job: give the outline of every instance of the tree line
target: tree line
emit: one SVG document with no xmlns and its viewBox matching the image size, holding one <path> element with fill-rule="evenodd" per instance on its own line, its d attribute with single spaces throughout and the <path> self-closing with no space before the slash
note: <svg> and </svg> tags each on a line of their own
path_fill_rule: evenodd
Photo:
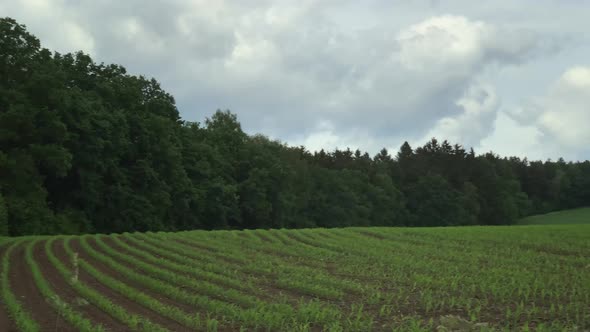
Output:
<svg viewBox="0 0 590 332">
<path fill-rule="evenodd" d="M 282 228 L 362 226 L 430 226 L 510 224 L 525 215 L 590 205 L 590 162 L 530 161 L 517 158 L 502 158 L 492 153 L 478 155 L 460 145 L 434 139 L 415 149 L 405 142 L 393 156 L 385 148 L 373 157 L 360 151 L 342 150 L 311 152 L 302 147 L 293 147 L 260 135 L 248 135 L 242 130 L 236 115 L 228 111 L 217 111 L 203 123 L 184 121 L 180 117 L 173 97 L 161 88 L 156 80 L 128 74 L 123 66 L 96 63 L 85 53 L 67 54 L 53 53 L 41 47 L 39 40 L 13 19 L 4 18 L 0 20 L 0 234 L 10 235 L 203 229 Z"/>
</svg>

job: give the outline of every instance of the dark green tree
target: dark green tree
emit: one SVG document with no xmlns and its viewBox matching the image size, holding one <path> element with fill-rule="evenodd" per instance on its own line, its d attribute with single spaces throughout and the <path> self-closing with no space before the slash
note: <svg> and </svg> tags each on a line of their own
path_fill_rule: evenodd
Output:
<svg viewBox="0 0 590 332">
<path fill-rule="evenodd" d="M 384 148 L 372 158 L 361 150 L 340 149 L 310 153 L 303 147 L 291 147 L 263 136 L 245 134 L 235 113 L 218 110 L 202 124 L 182 121 L 173 98 L 155 79 L 131 75 L 122 66 L 96 63 L 85 53 L 65 54 L 53 53 L 41 47 L 40 41 L 13 19 L 3 17 L 0 21 L 0 235 L 177 230 L 198 229 L 371 226 L 433 226 L 513 223 L 524 215 L 590 205 L 590 162 L 534 161 L 500 157 L 492 153 L 477 156 L 471 148 L 468 153 L 462 146 L 434 138 L 414 150 L 406 141 L 394 158 Z"/>
<path fill-rule="evenodd" d="M 464 201 L 468 200 L 462 193 L 456 190 L 440 175 L 428 174 L 420 178 L 417 183 L 413 184 L 408 191 L 408 208 L 412 216 L 411 226 L 445 226 L 462 225 L 472 223 L 474 216 L 469 214 L 475 211 L 466 209 L 467 205 Z"/>
<path fill-rule="evenodd" d="M 0 192 L 0 236 L 5 236 L 9 234 L 8 225 L 8 216 L 6 206 L 2 195 Z"/>
</svg>

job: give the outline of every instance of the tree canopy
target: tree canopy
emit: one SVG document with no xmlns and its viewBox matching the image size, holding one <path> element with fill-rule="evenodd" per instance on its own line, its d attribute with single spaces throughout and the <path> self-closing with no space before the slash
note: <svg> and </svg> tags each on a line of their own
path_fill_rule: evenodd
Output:
<svg viewBox="0 0 590 332">
<path fill-rule="evenodd" d="M 128 74 L 122 66 L 95 63 L 86 53 L 58 54 L 41 47 L 39 40 L 13 19 L 3 17 L 0 21 L 0 233 L 9 235 L 201 229 L 368 226 L 434 226 L 514 223 L 517 218 L 531 214 L 590 205 L 590 162 L 536 161 L 500 157 L 492 153 L 477 155 L 472 150 L 468 152 L 460 145 L 434 139 L 414 149 L 406 141 L 394 157 L 385 148 L 373 157 L 360 151 L 343 150 L 310 152 L 303 147 L 292 147 L 264 136 L 244 134 L 236 114 L 218 110 L 202 124 L 182 120 L 171 95 L 162 89 L 157 80 Z"/>
</svg>

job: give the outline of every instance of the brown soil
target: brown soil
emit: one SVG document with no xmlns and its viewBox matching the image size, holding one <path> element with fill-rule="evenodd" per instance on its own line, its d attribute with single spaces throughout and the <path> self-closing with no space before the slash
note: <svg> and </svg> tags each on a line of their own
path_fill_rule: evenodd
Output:
<svg viewBox="0 0 590 332">
<path fill-rule="evenodd" d="M 193 306 L 179 302 L 160 293 L 143 288 L 141 291 L 153 298 L 169 306 L 176 307 L 191 315 L 199 315 L 202 317 L 206 317 L 208 313 L 199 310 Z M 81 258 L 85 259 L 88 262 L 92 262 L 92 265 L 97 268 L 102 272 L 111 276 L 116 277 L 121 281 L 129 285 L 133 283 L 106 266 L 98 261 L 91 259 L 87 254 L 82 254 L 83 248 L 79 247 L 79 242 L 76 240 L 71 242 L 72 248 L 81 253 Z M 168 328 L 174 331 L 192 331 L 190 329 L 173 320 L 169 319 L 165 317 L 159 316 L 160 318 L 173 323 L 173 325 L 157 322 L 159 324 Z M 220 325 L 217 330 L 221 332 L 226 332 L 239 330 L 239 327 L 226 324 L 219 319 Z M 87 242 L 93 249 L 107 256 L 107 254 L 99 248 L 94 239 L 89 239 Z M 152 312 L 153 315 L 159 315 L 158 313 Z M 107 237 L 103 237 L 103 241 L 109 238 Z M 155 322 L 151 317 L 149 319 Z M 143 316 L 150 317 L 144 314 L 143 314 Z M 211 318 L 215 318 L 213 314 Z"/>
<path fill-rule="evenodd" d="M 115 320 L 110 316 L 98 308 L 91 304 L 83 304 L 85 305 L 75 304 L 81 299 L 76 292 L 61 275 L 59 272 L 47 258 L 44 248 L 44 244 L 41 243 L 35 246 L 33 253 L 35 260 L 39 265 L 44 277 L 52 287 L 55 293 L 59 295 L 60 299 L 71 305 L 76 311 L 80 313 L 86 318 L 90 320 L 95 324 L 99 324 L 108 329 L 114 331 L 122 331 L 126 329 L 126 326 Z"/>
<path fill-rule="evenodd" d="M 11 266 L 9 275 L 10 285 L 14 294 L 23 307 L 39 325 L 42 331 L 56 331 L 73 332 L 77 330 L 67 323 L 54 309 L 43 296 L 37 287 L 30 269 L 25 259 L 25 244 L 23 243 L 13 250 L 10 260 Z M 38 243 L 35 247 L 39 247 Z"/>
<path fill-rule="evenodd" d="M 257 295 L 262 301 L 276 302 L 280 297 L 282 295 L 286 297 L 289 304 L 295 305 L 302 299 L 308 301 L 315 298 L 311 296 L 275 286 L 273 281 L 274 273 L 273 275 L 259 276 L 255 286 L 264 294 L 263 296 Z M 135 244 L 120 236 L 119 239 L 128 245 L 137 249 L 145 250 L 147 252 L 157 257 L 163 257 L 157 254 L 157 246 L 154 244 L 153 246 L 155 250 L 149 250 L 142 248 L 136 247 Z M 240 264 L 233 262 L 227 262 L 239 269 Z M 252 260 L 257 259 L 256 255 L 252 255 Z M 243 273 L 240 273 L 241 277 L 247 278 Z M 182 241 L 188 246 L 191 245 L 187 242 Z M 272 254 L 279 254 L 275 252 L 269 252 Z M 182 255 L 181 251 L 176 253 Z M 292 258 L 297 256 L 288 256 Z M 176 260 L 170 259 L 172 262 Z M 103 240 L 107 239 L 105 236 Z M 196 260 L 195 263 L 199 264 Z M 176 262 L 182 264 L 182 262 Z M 163 258 L 169 259 L 165 257 Z M 239 275 L 235 277 L 239 277 Z"/>
<path fill-rule="evenodd" d="M 256 283 L 256 286 L 260 292 L 265 294 L 264 296 L 256 295 L 262 300 L 268 302 L 276 302 L 282 297 L 292 306 L 296 307 L 301 300 L 306 302 L 314 299 L 319 300 L 325 303 L 335 303 L 335 301 L 322 298 L 323 297 L 313 296 L 293 290 L 281 288 L 274 283 L 274 274 L 269 275 L 260 275 Z M 299 256 L 292 256 L 272 251 L 271 249 L 266 250 L 262 249 L 264 253 L 278 257 L 289 259 L 297 258 Z M 119 250 L 123 251 L 125 250 L 117 246 L 108 239 L 108 237 L 103 237 L 103 241 L 108 244 Z M 133 242 L 131 243 L 123 237 L 118 237 L 128 245 L 135 247 Z M 148 250 L 149 253 L 158 256 L 157 251 L 157 245 L 153 244 L 155 251 Z M 188 242 L 187 240 L 181 240 L 181 242 L 187 246 L 191 246 L 192 242 Z M 261 259 L 254 253 L 251 257 L 252 260 Z M 229 262 L 237 267 L 241 264 Z M 303 261 L 296 264 L 307 265 Z M 315 265 L 310 265 L 311 268 L 319 268 Z M 181 251 L 176 253 L 182 255 Z M 96 246 L 92 246 L 97 250 Z"/>
<path fill-rule="evenodd" d="M 145 248 L 136 246 L 136 244 L 123 237 L 119 237 L 119 241 L 120 240 L 129 246 L 143 251 L 153 256 L 158 258 L 162 258 L 174 263 L 182 265 L 186 265 L 185 261 L 178 260 L 174 258 L 164 256 L 159 253 L 157 247 L 149 248 Z M 237 271 L 241 265 L 232 262 L 228 262 L 232 268 L 236 272 L 235 275 L 229 275 L 230 279 L 231 278 L 248 278 L 248 275 L 242 272 Z M 106 236 L 102 239 L 105 243 L 122 251 L 132 256 L 137 257 L 131 253 L 113 243 Z M 195 257 L 185 256 L 188 259 L 194 259 L 193 264 L 197 265 L 200 263 Z M 191 276 L 192 275 L 181 272 L 160 267 L 162 269 Z M 166 250 L 174 252 L 179 255 L 184 256 L 183 253 L 179 252 L 169 249 Z M 228 276 L 228 275 L 219 273 L 215 271 L 208 271 L 222 276 Z M 264 300 L 264 295 L 262 297 Z"/>
<path fill-rule="evenodd" d="M 110 238 L 105 236 L 106 237 L 102 237 L 102 241 L 110 247 L 113 248 L 119 252 L 134 258 L 134 260 L 148 264 L 154 265 L 150 262 L 149 262 L 138 256 L 130 252 L 126 249 L 119 246 L 115 243 Z M 264 300 L 265 299 L 263 294 L 250 293 L 246 290 L 244 290 L 230 286 L 214 281 L 207 279 L 202 279 L 202 280 L 214 285 L 227 288 L 236 290 L 249 295 L 255 296 Z M 158 266 L 159 269 L 166 272 L 173 273 L 199 281 L 201 280 L 189 273 L 183 271 L 179 271 L 162 266 Z M 190 287 L 185 288 L 181 285 L 174 285 L 177 287 L 181 287 L 193 294 L 204 295 L 209 297 L 215 299 L 222 301 L 227 301 L 224 297 L 220 295 L 219 296 L 206 294 L 202 294 Z M 150 277 L 166 282 L 166 280 L 154 275 L 150 275 Z M 237 305 L 247 309 L 249 307 L 242 305 L 238 304 Z M 95 246 L 95 249 L 99 250 L 98 246 Z"/>
<path fill-rule="evenodd" d="M 104 285 L 82 269 L 80 269 L 79 278 L 83 283 L 99 292 L 104 296 L 108 297 L 111 301 L 125 308 L 129 313 L 139 315 L 150 320 L 152 322 L 175 331 L 190 331 L 190 329 L 171 319 L 162 316 L 158 313 L 135 302 L 120 294 L 114 290 Z M 70 243 L 72 250 L 78 253 L 79 257 L 87 262 L 104 274 L 114 278 L 127 284 L 132 285 L 131 283 L 125 281 L 125 277 L 112 270 L 102 263 L 90 257 L 81 247 L 78 239 L 72 239 Z M 68 257 L 63 246 L 59 245 L 56 249 L 55 254 L 63 261 L 68 261 Z M 142 292 L 166 304 L 171 304 L 170 301 L 164 301 L 163 297 L 153 294 L 142 289 Z"/>
<path fill-rule="evenodd" d="M 14 322 L 10 317 L 6 308 L 3 300 L 0 299 L 0 330 L 2 331 L 13 332 L 17 332 L 16 326 Z M 1 246 L 0 247 L 0 261 L 4 256 L 5 252 L 9 245 L 10 244 L 6 244 Z"/>
</svg>

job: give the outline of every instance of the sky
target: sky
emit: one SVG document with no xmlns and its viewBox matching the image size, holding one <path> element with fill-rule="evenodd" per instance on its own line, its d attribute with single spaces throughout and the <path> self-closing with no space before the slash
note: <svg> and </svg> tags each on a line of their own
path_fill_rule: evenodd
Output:
<svg viewBox="0 0 590 332">
<path fill-rule="evenodd" d="M 545 1 L 395 0 L 287 0 L 281 1 L 259 0 L 216 1 L 212 0 L 0 0 L 0 16 L 14 18 L 42 41 L 43 46 L 62 53 L 81 50 L 91 55 L 95 61 L 123 65 L 131 73 L 154 77 L 174 96 L 182 119 L 201 122 L 218 109 L 228 109 L 237 114 L 244 130 L 250 134 L 261 133 L 292 145 L 304 145 L 310 150 L 348 148 L 376 153 L 385 146 L 393 155 L 405 140 L 416 148 L 433 137 L 474 148 L 477 154 L 492 151 L 503 156 L 527 157 L 531 160 L 548 159 L 585 160 L 590 158 L 590 1 L 574 0 Z"/>
</svg>

